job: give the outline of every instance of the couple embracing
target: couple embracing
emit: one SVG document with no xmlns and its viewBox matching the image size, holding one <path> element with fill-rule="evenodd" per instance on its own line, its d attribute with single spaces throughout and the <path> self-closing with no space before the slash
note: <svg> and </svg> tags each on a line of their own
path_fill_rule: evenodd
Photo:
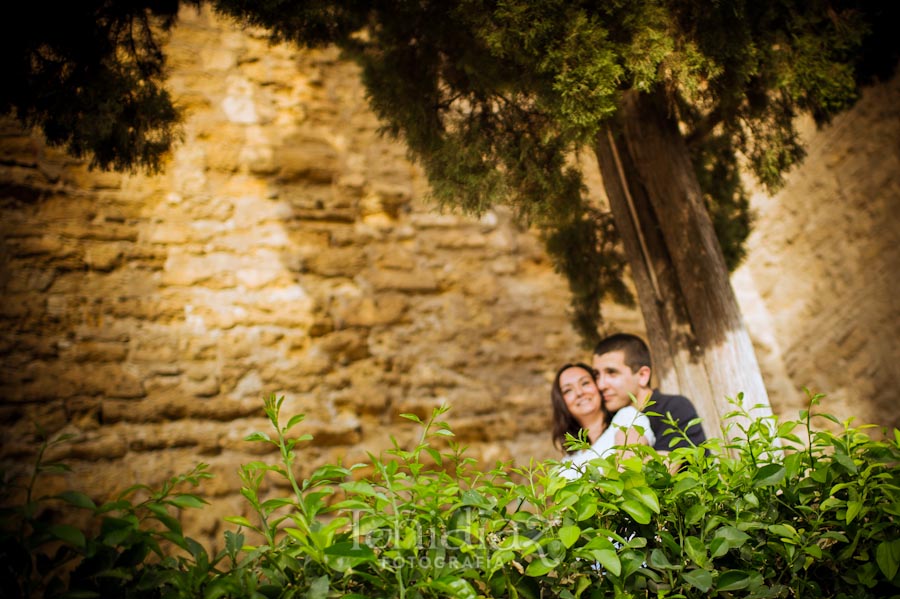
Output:
<svg viewBox="0 0 900 599">
<path fill-rule="evenodd" d="M 611 457 L 621 446 L 637 444 L 649 445 L 662 452 L 703 442 L 706 438 L 701 425 L 696 423 L 684 430 L 698 415 L 692 403 L 684 396 L 663 394 L 650 386 L 652 372 L 649 349 L 642 339 L 633 335 L 617 334 L 601 340 L 593 350 L 592 367 L 582 363 L 566 364 L 556 374 L 551 391 L 551 401 L 553 412 L 553 442 L 559 449 L 566 451 L 564 443 L 568 433 L 576 437 L 583 428 L 591 448 L 568 452 L 563 460 L 568 465 L 560 473 L 567 478 L 578 478 L 584 463 L 598 457 Z M 683 430 L 687 438 L 665 422 L 670 417 L 675 421 L 679 430 Z"/>
</svg>

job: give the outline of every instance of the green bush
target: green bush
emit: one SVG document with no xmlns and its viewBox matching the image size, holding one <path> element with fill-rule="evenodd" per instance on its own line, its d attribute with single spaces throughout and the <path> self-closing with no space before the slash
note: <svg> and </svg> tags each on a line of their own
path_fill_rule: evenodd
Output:
<svg viewBox="0 0 900 599">
<path fill-rule="evenodd" d="M 722 597 L 820 597 L 851 598 L 900 596 L 900 466 L 900 430 L 884 442 L 824 414 L 841 432 L 814 431 L 812 413 L 804 410 L 798 422 L 751 421 L 740 444 L 713 439 L 702 446 L 673 450 L 667 461 L 646 446 L 633 448 L 636 454 L 618 462 L 594 461 L 580 479 L 569 481 L 555 474 L 555 462 L 503 465 L 483 473 L 456 443 L 440 409 L 421 424 L 422 436 L 415 448 L 395 447 L 364 466 L 325 465 L 302 481 L 293 476 L 298 447 L 311 437 L 290 435 L 303 418 L 280 419 L 281 398 L 264 402 L 274 433 L 256 432 L 247 439 L 277 446 L 280 463 L 252 462 L 241 467 L 242 491 L 255 516 L 227 518 L 237 529 L 225 533 L 225 550 L 210 558 L 198 542 L 184 536 L 173 508 L 200 507 L 200 497 L 177 490 L 207 476 L 204 466 L 168 482 L 162 490 L 130 489 L 112 502 L 97 507 L 84 495 L 71 491 L 51 498 L 32 499 L 33 478 L 26 486 L 26 501 L 3 511 L 0 556 L 3 597 L 298 597 L 473 598 Z M 61 502 L 94 512 L 101 522 L 96 534 L 50 521 L 38 507 L 44 502 Z M 60 466 L 41 462 L 44 449 L 53 442 L 43 443 L 34 474 Z M 263 495 L 262 488 L 289 489 L 284 496 Z M 288 485 L 263 485 L 267 477 L 281 477 Z M 820 396 L 810 397 L 811 410 L 819 406 Z"/>
</svg>

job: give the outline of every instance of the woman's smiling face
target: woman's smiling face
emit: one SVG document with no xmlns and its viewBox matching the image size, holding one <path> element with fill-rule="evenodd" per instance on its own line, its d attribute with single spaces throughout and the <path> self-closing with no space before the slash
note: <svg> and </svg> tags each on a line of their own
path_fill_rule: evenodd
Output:
<svg viewBox="0 0 900 599">
<path fill-rule="evenodd" d="M 571 415 L 583 425 L 585 420 L 595 415 L 601 410 L 602 400 L 600 392 L 591 373 L 580 367 L 574 366 L 562 372 L 559 378 L 559 387 L 567 408 Z"/>
</svg>

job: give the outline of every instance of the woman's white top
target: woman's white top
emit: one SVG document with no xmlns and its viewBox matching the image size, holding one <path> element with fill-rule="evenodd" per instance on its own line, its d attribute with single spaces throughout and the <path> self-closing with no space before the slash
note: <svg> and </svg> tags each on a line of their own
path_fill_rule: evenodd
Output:
<svg viewBox="0 0 900 599">
<path fill-rule="evenodd" d="M 614 451 L 616 432 L 633 428 L 644 436 L 651 448 L 655 442 L 655 437 L 648 418 L 633 406 L 626 406 L 619 410 L 613 417 L 610 424 L 606 429 L 588 449 L 584 449 L 568 455 L 561 460 L 567 466 L 559 471 L 562 476 L 568 479 L 575 479 L 581 475 L 582 467 L 586 462 L 598 458 L 606 458 L 612 455 Z"/>
</svg>

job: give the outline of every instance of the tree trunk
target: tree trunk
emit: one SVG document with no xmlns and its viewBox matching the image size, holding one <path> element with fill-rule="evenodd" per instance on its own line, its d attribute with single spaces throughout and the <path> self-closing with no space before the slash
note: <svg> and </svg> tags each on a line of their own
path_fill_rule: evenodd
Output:
<svg viewBox="0 0 900 599">
<path fill-rule="evenodd" d="M 663 392 L 680 392 L 694 401 L 708 437 L 718 435 L 725 416 L 735 408 L 724 399 L 744 392 L 743 407 L 754 416 L 771 415 L 767 394 L 751 342 L 741 316 L 721 250 L 705 206 L 683 138 L 660 97 L 626 91 L 615 126 L 604 131 L 595 140 L 594 147 L 615 222 L 627 253 L 645 323 L 657 378 Z M 722 431 L 725 439 L 745 436 L 740 429 Z M 733 424 L 745 425 L 747 421 L 729 420 Z"/>
</svg>

